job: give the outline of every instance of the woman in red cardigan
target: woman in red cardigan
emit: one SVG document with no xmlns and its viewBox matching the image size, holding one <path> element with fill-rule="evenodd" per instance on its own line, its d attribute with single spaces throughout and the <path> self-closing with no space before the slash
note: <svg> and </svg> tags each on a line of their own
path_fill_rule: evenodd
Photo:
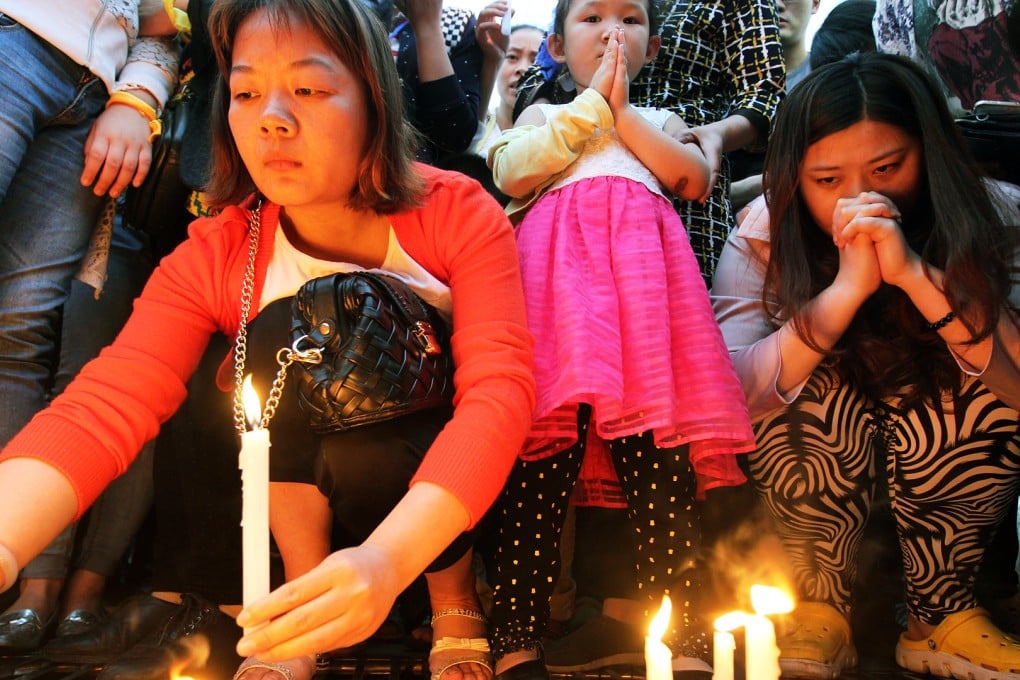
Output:
<svg viewBox="0 0 1020 680">
<path fill-rule="evenodd" d="M 210 198 L 225 208 L 218 217 L 195 221 L 185 242 L 164 260 L 150 280 L 122 334 L 56 400 L 7 445 L 0 458 L 0 589 L 12 586 L 18 569 L 89 505 L 183 401 L 186 383 L 213 333 L 237 335 L 254 202 L 247 199 L 255 190 L 262 198 L 250 322 L 270 303 L 293 294 L 308 279 L 337 271 L 380 268 L 405 280 L 450 320 L 456 385 L 452 414 L 426 449 L 394 506 L 359 545 L 332 553 L 322 540 L 287 564 L 289 583 L 242 611 L 237 623 L 254 630 L 237 645 L 241 655 L 259 655 L 248 678 L 271 677 L 266 665 L 360 642 L 380 627 L 397 595 L 424 570 L 434 611 L 449 614 L 436 624 L 435 676 L 487 677 L 487 652 L 473 644 L 464 649 L 442 638 L 485 638 L 467 552 L 459 538 L 477 523 L 500 490 L 529 427 L 534 399 L 530 335 L 527 331 L 513 233 L 500 207 L 472 180 L 414 163 L 414 146 L 401 116 L 400 91 L 387 39 L 355 0 L 226 0 L 217 4 L 209 21 L 222 76 L 214 105 Z M 307 527 L 329 520 L 330 504 L 315 485 L 287 483 L 274 489 L 274 533 L 282 516 L 304 507 Z M 287 535 L 275 534 L 286 561 L 285 543 L 304 528 L 290 524 Z M 312 670 L 292 663 L 274 677 Z M 220 388 L 231 390 L 229 371 L 221 371 Z M 378 465 L 398 464 L 399 451 Z M 281 508 L 275 502 L 282 497 L 296 504 Z M 399 444 L 380 447 L 388 456 Z"/>
</svg>

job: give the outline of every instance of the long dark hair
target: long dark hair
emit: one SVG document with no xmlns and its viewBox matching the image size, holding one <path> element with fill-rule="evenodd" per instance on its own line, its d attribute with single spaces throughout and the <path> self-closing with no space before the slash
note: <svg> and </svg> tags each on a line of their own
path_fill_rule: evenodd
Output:
<svg viewBox="0 0 1020 680">
<path fill-rule="evenodd" d="M 944 288 L 949 304 L 973 335 L 975 342 L 987 337 L 997 325 L 1001 309 L 1008 304 L 1016 242 L 1016 227 L 1007 227 L 997 212 L 979 170 L 959 136 L 940 90 L 921 68 L 905 58 L 873 53 L 855 54 L 814 71 L 793 90 L 779 108 L 764 165 L 763 182 L 769 208 L 771 247 L 764 294 L 778 302 L 777 323 L 790 317 L 798 334 L 814 349 L 822 351 L 813 338 L 805 314 L 806 304 L 834 280 L 838 267 L 838 253 L 829 236 L 816 225 L 799 192 L 798 171 L 809 145 L 864 120 L 893 125 L 920 142 L 923 156 L 921 186 L 915 210 L 904 216 L 903 231 L 909 245 L 926 263 L 945 271 Z M 913 403 L 920 399 L 936 401 L 942 391 L 958 389 L 962 375 L 938 334 L 925 330 L 925 320 L 900 289 L 884 284 L 859 311 L 847 332 L 828 354 L 840 374 L 874 398 L 898 395 Z"/>
<path fill-rule="evenodd" d="M 219 206 L 237 203 L 256 188 L 240 156 L 228 125 L 229 91 L 227 76 L 232 63 L 234 40 L 243 21 L 257 12 L 265 11 L 276 26 L 285 27 L 290 22 L 302 23 L 314 30 L 339 58 L 365 84 L 369 137 L 365 156 L 359 169 L 359 179 L 350 199 L 351 207 L 387 214 L 401 211 L 420 203 L 425 185 L 413 163 L 417 136 L 405 120 L 402 93 L 385 29 L 369 8 L 357 0 L 218 0 L 212 7 L 209 22 L 210 34 L 220 73 L 215 89 L 212 110 L 212 163 L 207 192 L 212 204 Z"/>
</svg>

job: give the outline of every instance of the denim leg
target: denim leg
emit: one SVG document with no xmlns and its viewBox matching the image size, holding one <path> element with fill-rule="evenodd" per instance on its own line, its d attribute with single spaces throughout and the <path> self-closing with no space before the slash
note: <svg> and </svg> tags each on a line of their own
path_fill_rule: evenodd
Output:
<svg viewBox="0 0 1020 680">
<path fill-rule="evenodd" d="M 55 362 L 61 309 L 101 208 L 102 199 L 80 184 L 84 142 L 108 95 L 101 82 L 49 45 L 5 16 L 0 16 L 0 413 L 0 444 L 7 442 L 46 401 Z"/>
<path fill-rule="evenodd" d="M 89 510 L 78 556 L 74 564 L 74 568 L 87 570 L 109 577 L 117 571 L 123 557 L 152 505 L 154 494 L 152 474 L 155 440 L 146 444 L 126 472 L 111 483 Z"/>
<path fill-rule="evenodd" d="M 69 296 L 63 307 L 58 366 L 54 374 L 52 390 L 48 398 L 56 397 L 77 375 L 83 366 L 114 340 L 131 314 L 134 300 L 141 292 L 153 268 L 146 240 L 133 229 L 123 227 L 118 215 L 113 228 L 107 270 L 107 280 L 98 299 L 94 288 L 78 280 L 71 282 Z"/>
<path fill-rule="evenodd" d="M 77 374 L 83 365 L 97 355 L 101 349 L 113 341 L 131 313 L 133 302 L 144 286 L 153 267 L 146 236 L 124 226 L 118 217 L 114 225 L 108 267 L 108 278 L 100 297 L 96 298 L 91 287 L 76 280 L 72 282 L 72 292 L 64 311 L 59 367 L 55 379 L 54 394 L 59 393 Z M 153 498 L 152 466 L 154 442 L 149 442 L 126 471 L 108 486 L 88 511 L 74 566 L 108 576 L 114 573 L 150 508 Z"/>
<path fill-rule="evenodd" d="M 52 579 L 65 579 L 68 573 L 71 557 L 73 551 L 78 523 L 76 522 L 67 526 L 43 551 L 24 566 L 21 572 L 21 578 Z"/>
<path fill-rule="evenodd" d="M 108 267 L 108 279 L 101 296 L 97 299 L 93 287 L 76 280 L 72 282 L 70 295 L 64 306 L 58 367 L 55 374 L 51 397 L 59 394 L 87 362 L 114 339 L 130 314 L 134 298 L 139 294 L 152 268 L 146 242 L 131 229 L 123 228 L 118 219 L 114 227 Z M 76 566 L 107 575 L 113 572 L 147 512 L 152 500 L 152 446 L 151 442 L 126 472 L 108 487 L 89 511 Z M 75 541 L 76 523 L 68 527 L 37 557 L 25 565 L 22 576 L 32 578 L 63 578 L 67 576 Z"/>
</svg>

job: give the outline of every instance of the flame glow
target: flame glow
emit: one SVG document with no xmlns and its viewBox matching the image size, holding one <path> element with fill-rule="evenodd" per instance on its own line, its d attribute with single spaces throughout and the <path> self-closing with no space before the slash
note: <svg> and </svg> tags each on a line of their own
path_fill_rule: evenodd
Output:
<svg viewBox="0 0 1020 680">
<path fill-rule="evenodd" d="M 249 373 L 244 379 L 242 386 L 242 402 L 246 421 L 250 429 L 254 429 L 259 426 L 261 419 L 261 402 L 257 393 L 252 384 L 252 377 Z"/>
<path fill-rule="evenodd" d="M 649 624 L 648 637 L 657 640 L 661 640 L 667 630 L 671 616 L 672 605 L 668 595 L 664 595 L 660 608 Z"/>
<path fill-rule="evenodd" d="M 760 615 L 782 614 L 791 612 L 794 608 L 794 603 L 792 597 L 779 588 L 754 584 L 750 590 L 750 594 L 752 605 L 756 613 Z"/>
<path fill-rule="evenodd" d="M 208 663 L 211 651 L 210 643 L 207 635 L 200 633 L 190 636 L 186 636 L 179 639 L 184 653 L 182 657 L 175 660 L 170 670 L 169 680 L 204 680 L 210 676 L 205 672 L 201 672 L 196 675 L 193 671 L 204 671 Z"/>
</svg>

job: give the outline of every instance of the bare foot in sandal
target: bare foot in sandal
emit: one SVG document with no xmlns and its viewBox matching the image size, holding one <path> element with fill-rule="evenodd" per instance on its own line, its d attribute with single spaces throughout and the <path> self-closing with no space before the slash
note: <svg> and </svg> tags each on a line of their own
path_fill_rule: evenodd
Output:
<svg viewBox="0 0 1020 680">
<path fill-rule="evenodd" d="M 487 640 L 487 623 L 485 617 L 474 608 L 458 608 L 439 609 L 434 613 L 432 621 L 433 642 L 429 658 L 429 667 L 431 680 L 493 680 L 492 659 Z"/>
<path fill-rule="evenodd" d="M 242 662 L 232 680 L 311 680 L 316 671 L 316 658 L 310 655 L 296 658 L 281 662 L 263 662 L 254 657 L 249 657 Z"/>
</svg>

